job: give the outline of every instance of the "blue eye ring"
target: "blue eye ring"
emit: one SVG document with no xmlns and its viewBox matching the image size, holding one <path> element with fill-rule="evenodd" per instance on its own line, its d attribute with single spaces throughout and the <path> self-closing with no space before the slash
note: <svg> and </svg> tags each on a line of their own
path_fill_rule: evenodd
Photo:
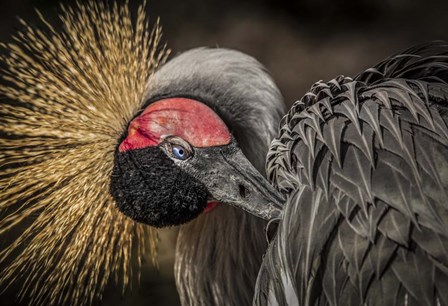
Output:
<svg viewBox="0 0 448 306">
<path fill-rule="evenodd" d="M 189 151 L 181 145 L 177 144 L 173 144 L 172 147 L 172 153 L 174 157 L 180 160 L 184 160 L 190 157 Z"/>
</svg>

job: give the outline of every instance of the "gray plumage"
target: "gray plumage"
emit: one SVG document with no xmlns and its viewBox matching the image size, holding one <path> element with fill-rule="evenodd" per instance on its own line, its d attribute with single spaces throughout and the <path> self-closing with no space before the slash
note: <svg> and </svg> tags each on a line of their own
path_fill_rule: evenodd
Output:
<svg viewBox="0 0 448 306">
<path fill-rule="evenodd" d="M 188 97 L 204 102 L 216 112 L 225 122 L 238 142 L 245 155 L 259 171 L 263 172 L 268 146 L 274 135 L 281 117 L 284 113 L 283 100 L 279 91 L 263 67 L 253 58 L 240 52 L 223 49 L 209 49 L 202 48 L 191 50 L 181 54 L 171 60 L 156 72 L 148 90 L 152 94 L 148 97 L 149 102 L 168 97 Z M 211 212 L 202 215 L 188 224 L 181 226 L 176 246 L 175 276 L 182 305 L 249 305 L 253 297 L 256 278 L 260 267 L 263 255 L 267 247 L 264 231 L 266 222 L 239 209 L 226 205 L 221 205 Z"/>
<path fill-rule="evenodd" d="M 448 305 L 448 46 L 443 43 L 433 43 L 416 47 L 388 59 L 352 79 L 340 76 L 326 83 L 318 81 L 301 100 L 295 103 L 282 121 L 279 136 L 272 142 L 267 161 L 267 175 L 274 185 L 288 197 L 276 238 L 268 250 L 257 283 L 254 305 Z"/>
</svg>

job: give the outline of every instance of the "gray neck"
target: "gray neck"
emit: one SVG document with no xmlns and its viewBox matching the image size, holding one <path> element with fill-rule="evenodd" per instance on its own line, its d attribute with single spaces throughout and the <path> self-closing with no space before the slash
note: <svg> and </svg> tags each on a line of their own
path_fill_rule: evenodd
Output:
<svg viewBox="0 0 448 306">
<path fill-rule="evenodd" d="M 171 60 L 156 73 L 149 89 L 151 102 L 164 97 L 184 96 L 199 100 L 215 110 L 225 122 L 237 140 L 244 153 L 259 171 L 264 173 L 265 162 L 267 150 L 284 110 L 283 100 L 277 88 L 262 66 L 254 59 L 240 52 L 223 49 L 206 49 L 202 48 L 188 51 Z M 177 242 L 175 266 L 175 277 L 182 305 L 251 305 L 256 279 L 267 244 L 265 237 L 265 222 L 242 211 L 221 203 L 220 206 L 185 225 L 181 226 Z"/>
<path fill-rule="evenodd" d="M 181 227 L 177 242 L 175 266 L 175 277 L 182 305 L 250 305 L 253 297 L 256 279 L 262 261 L 262 257 L 267 247 L 264 232 L 265 222 L 242 211 L 226 205 L 221 205 L 208 214 L 204 214 L 192 222 Z"/>
</svg>

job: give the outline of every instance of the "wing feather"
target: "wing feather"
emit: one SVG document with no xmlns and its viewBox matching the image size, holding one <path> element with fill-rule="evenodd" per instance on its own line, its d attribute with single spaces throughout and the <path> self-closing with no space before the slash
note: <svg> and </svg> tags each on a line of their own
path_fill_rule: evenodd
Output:
<svg viewBox="0 0 448 306">
<path fill-rule="evenodd" d="M 268 176 L 276 187 L 286 194 L 288 198 L 277 235 L 266 256 L 257 284 L 259 294 L 254 299 L 255 305 L 265 305 L 267 300 L 275 298 L 280 305 L 293 301 L 298 305 L 448 305 L 448 149 L 448 46 L 440 42 L 415 47 L 392 57 L 358 75 L 355 79 L 339 77 L 327 83 L 317 82 L 300 101 L 295 103 L 283 120 L 280 135 L 272 144 L 267 163 Z"/>
</svg>

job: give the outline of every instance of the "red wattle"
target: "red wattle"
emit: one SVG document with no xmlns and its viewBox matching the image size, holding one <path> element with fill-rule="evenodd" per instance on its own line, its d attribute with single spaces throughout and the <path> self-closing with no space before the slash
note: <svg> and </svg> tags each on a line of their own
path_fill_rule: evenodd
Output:
<svg viewBox="0 0 448 306">
<path fill-rule="evenodd" d="M 131 149 L 135 149 L 142 148 L 150 146 L 155 146 L 159 144 L 160 140 L 155 138 L 148 135 L 143 134 L 141 130 L 137 126 L 136 121 L 132 121 L 128 130 L 128 135 L 124 141 L 120 144 L 119 149 L 120 152 L 126 151 Z"/>
<path fill-rule="evenodd" d="M 225 145 L 229 144 L 231 140 L 231 135 L 226 125 L 216 113 L 210 108 L 204 104 L 195 100 L 184 98 L 170 98 L 155 102 L 150 105 L 137 117 L 130 123 L 126 139 L 120 144 L 119 149 L 120 152 L 133 149 L 138 149 L 150 146 L 156 146 L 167 136 L 178 136 L 189 142 L 193 147 L 207 147 Z"/>
<path fill-rule="evenodd" d="M 208 202 L 206 208 L 204 209 L 204 213 L 208 213 L 221 203 L 217 202 L 218 201 L 210 201 L 212 202 Z"/>
</svg>

